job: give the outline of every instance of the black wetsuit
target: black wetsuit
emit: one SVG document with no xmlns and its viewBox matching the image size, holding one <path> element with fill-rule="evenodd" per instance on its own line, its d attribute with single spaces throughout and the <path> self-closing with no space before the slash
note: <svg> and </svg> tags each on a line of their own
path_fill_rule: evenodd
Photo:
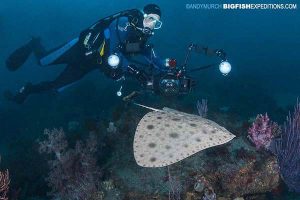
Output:
<svg viewBox="0 0 300 200">
<path fill-rule="evenodd" d="M 80 79 L 89 72 L 95 69 L 99 68 L 99 66 L 93 64 L 91 60 L 87 60 L 82 54 L 82 50 L 79 43 L 72 44 L 76 39 L 73 40 L 50 51 L 46 51 L 41 44 L 37 47 L 39 48 L 34 50 L 35 54 L 38 60 L 39 65 L 43 66 L 50 65 L 65 64 L 67 65 L 61 74 L 57 78 L 52 81 L 45 81 L 35 85 L 30 86 L 31 93 L 36 93 L 52 89 L 57 90 L 61 90 L 64 88 Z M 67 49 L 62 54 L 58 55 L 57 59 L 47 63 L 42 63 L 47 57 L 51 56 L 66 47 L 67 46 L 71 47 Z"/>
</svg>

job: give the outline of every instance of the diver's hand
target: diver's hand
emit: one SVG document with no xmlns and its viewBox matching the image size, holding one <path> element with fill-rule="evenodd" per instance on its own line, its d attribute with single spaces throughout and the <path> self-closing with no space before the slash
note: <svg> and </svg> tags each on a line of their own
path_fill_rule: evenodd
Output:
<svg viewBox="0 0 300 200">
<path fill-rule="evenodd" d="M 146 86 L 149 80 L 149 78 L 147 74 L 143 71 L 139 69 L 134 65 L 129 65 L 128 67 L 128 71 L 130 75 L 134 76 L 143 86 Z"/>
</svg>

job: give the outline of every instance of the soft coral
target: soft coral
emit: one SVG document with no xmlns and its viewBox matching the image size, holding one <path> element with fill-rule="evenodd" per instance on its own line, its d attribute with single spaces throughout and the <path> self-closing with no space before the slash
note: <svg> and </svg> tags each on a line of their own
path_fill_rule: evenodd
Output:
<svg viewBox="0 0 300 200">
<path fill-rule="evenodd" d="M 99 186 L 101 176 L 100 169 L 96 166 L 97 161 L 95 155 L 97 148 L 97 140 L 93 134 L 86 140 L 85 144 L 82 142 L 77 142 L 74 149 L 68 149 L 68 143 L 65 137 L 63 130 L 53 129 L 55 130 L 45 130 L 44 133 L 47 137 L 46 141 L 39 142 L 40 146 L 40 153 L 46 153 L 55 155 L 54 159 L 49 161 L 50 172 L 47 181 L 50 187 L 52 188 L 51 195 L 60 199 L 87 199 L 100 193 Z"/>
</svg>

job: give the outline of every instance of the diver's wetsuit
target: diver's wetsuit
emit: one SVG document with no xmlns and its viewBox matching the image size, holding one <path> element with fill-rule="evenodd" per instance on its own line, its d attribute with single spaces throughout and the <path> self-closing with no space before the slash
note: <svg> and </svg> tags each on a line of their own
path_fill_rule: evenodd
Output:
<svg viewBox="0 0 300 200">
<path fill-rule="evenodd" d="M 53 89 L 60 91 L 62 91 L 64 88 L 80 79 L 86 74 L 96 68 L 96 66 L 89 63 L 85 60 L 81 53 L 79 44 L 78 43 L 78 38 L 71 41 L 48 52 L 46 52 L 40 44 L 38 47 L 40 49 L 33 49 L 39 52 L 39 54 L 35 53 L 36 57 L 38 58 L 38 62 L 40 66 L 44 66 L 60 64 L 68 64 L 63 71 L 55 80 L 42 82 L 38 84 L 34 85 L 30 85 L 27 92 L 28 94 L 32 93 L 36 93 L 48 90 Z"/>
<path fill-rule="evenodd" d="M 159 71 L 165 71 L 162 60 L 155 54 L 153 48 L 149 45 L 145 45 L 150 35 L 146 35 L 141 31 L 136 29 L 136 27 L 132 25 L 132 20 L 137 20 L 140 25 L 142 20 L 140 11 L 134 10 L 127 15 L 120 16 L 111 20 L 100 20 L 90 27 L 82 32 L 79 37 L 72 40 L 67 43 L 56 48 L 48 52 L 47 53 L 41 44 L 35 41 L 32 49 L 39 61 L 39 65 L 44 66 L 60 64 L 67 64 L 65 69 L 55 80 L 51 81 L 42 82 L 36 85 L 28 84 L 16 94 L 12 99 L 21 104 L 29 94 L 41 92 L 49 90 L 54 90 L 61 91 L 70 85 L 81 79 L 85 75 L 89 72 L 95 69 L 99 69 L 104 72 L 107 76 L 117 80 L 126 75 L 131 75 L 138 79 L 144 85 L 148 78 L 143 72 L 143 71 L 130 62 L 128 58 L 135 54 L 140 54 L 144 55 L 147 61 Z M 107 59 L 110 54 L 117 54 L 120 58 L 120 67 L 114 69 L 108 66 Z"/>
</svg>

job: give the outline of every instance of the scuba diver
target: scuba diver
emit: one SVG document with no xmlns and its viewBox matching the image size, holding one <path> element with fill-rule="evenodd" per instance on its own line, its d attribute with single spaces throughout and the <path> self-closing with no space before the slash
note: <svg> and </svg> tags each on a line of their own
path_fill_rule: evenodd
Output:
<svg viewBox="0 0 300 200">
<path fill-rule="evenodd" d="M 67 64 L 62 73 L 54 81 L 46 81 L 36 84 L 28 83 L 24 86 L 15 94 L 9 92 L 5 92 L 6 98 L 19 104 L 23 103 L 29 95 L 46 91 L 53 90 L 59 92 L 72 85 L 82 78 L 88 73 L 96 69 L 100 69 L 107 76 L 117 81 L 123 80 L 127 77 L 132 77 L 138 80 L 143 87 L 150 88 L 154 88 L 153 78 L 154 74 L 165 74 L 169 77 L 169 63 L 174 63 L 174 59 L 167 63 L 158 56 L 154 50 L 153 45 L 147 43 L 148 39 L 154 34 L 154 30 L 160 29 L 162 25 L 160 8 L 154 4 L 148 4 L 142 10 L 136 9 L 122 11 L 99 20 L 91 26 L 80 33 L 79 37 L 75 38 L 68 42 L 47 52 L 40 41 L 40 38 L 34 37 L 26 44 L 17 49 L 10 55 L 6 61 L 6 66 L 10 71 L 14 71 L 21 67 L 32 52 L 37 59 L 40 66 L 46 66 L 60 64 Z M 130 59 L 137 55 L 142 55 L 151 68 L 150 75 L 145 68 Z M 170 92 L 177 91 L 172 87 L 182 83 L 181 82 L 176 85 L 173 79 L 167 78 L 160 86 L 164 88 L 164 91 Z M 216 53 L 216 51 L 211 51 L 207 48 L 200 48 L 207 54 L 210 52 Z M 180 76 L 176 74 L 175 78 Z"/>
<path fill-rule="evenodd" d="M 153 31 L 160 28 L 162 24 L 160 20 L 161 14 L 160 8 L 154 4 L 149 4 L 144 7 L 142 11 L 135 9 L 123 11 L 99 20 L 90 27 L 80 33 L 78 37 L 56 48 L 47 52 L 41 43 L 39 38 L 34 37 L 26 44 L 16 50 L 10 55 L 6 61 L 7 68 L 11 71 L 17 70 L 27 59 L 32 52 L 37 57 L 39 66 L 44 66 L 60 64 L 67 64 L 66 68 L 55 80 L 42 82 L 34 85 L 29 82 L 24 86 L 15 94 L 7 92 L 5 96 L 9 99 L 18 103 L 23 103 L 30 94 L 52 90 L 61 91 L 70 85 L 81 79 L 85 75 L 95 69 L 99 69 L 112 79 L 119 80 L 126 76 L 132 76 L 139 80 L 142 84 L 147 84 L 147 77 L 145 73 L 136 66 L 130 63 L 127 58 L 136 54 L 141 54 L 159 70 L 163 70 L 163 64 L 161 59 L 157 57 L 152 46 L 145 43 L 154 32 Z"/>
</svg>

